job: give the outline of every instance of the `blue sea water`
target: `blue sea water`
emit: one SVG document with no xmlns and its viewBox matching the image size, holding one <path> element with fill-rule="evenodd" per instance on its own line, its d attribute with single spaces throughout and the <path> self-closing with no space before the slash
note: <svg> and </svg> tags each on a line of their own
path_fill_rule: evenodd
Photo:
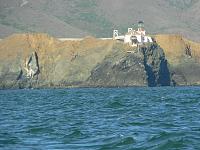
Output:
<svg viewBox="0 0 200 150">
<path fill-rule="evenodd" d="M 170 87 L 148 88 L 145 87 L 141 88 L 88 88 L 66 89 L 20 90 L 4 90 L 0 91 L 0 149 L 5 150 L 41 150 L 65 149 L 68 150 L 187 150 L 200 149 L 200 87 Z"/>
</svg>

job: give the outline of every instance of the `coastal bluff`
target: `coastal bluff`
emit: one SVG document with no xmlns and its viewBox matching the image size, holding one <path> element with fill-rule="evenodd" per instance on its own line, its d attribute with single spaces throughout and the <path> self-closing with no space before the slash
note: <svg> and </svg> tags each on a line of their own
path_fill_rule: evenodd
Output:
<svg viewBox="0 0 200 150">
<path fill-rule="evenodd" d="M 146 44 L 137 48 L 134 48 L 121 42 L 109 39 L 98 39 L 91 37 L 87 37 L 81 40 L 70 40 L 62 41 L 48 35 L 36 33 L 34 34 L 14 34 L 0 41 L 0 89 L 13 88 L 50 88 L 73 87 L 112 87 L 135 86 L 159 86 L 200 85 L 200 44 L 188 40 L 179 35 L 153 35 L 154 43 Z"/>
</svg>

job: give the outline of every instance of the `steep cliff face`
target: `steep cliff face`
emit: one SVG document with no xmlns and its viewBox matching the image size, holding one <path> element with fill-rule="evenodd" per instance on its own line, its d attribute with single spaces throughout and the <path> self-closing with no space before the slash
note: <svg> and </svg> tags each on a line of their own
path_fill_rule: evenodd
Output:
<svg viewBox="0 0 200 150">
<path fill-rule="evenodd" d="M 155 42 L 154 44 L 150 44 L 142 46 L 139 50 L 139 54 L 136 49 L 134 53 L 130 54 L 125 52 L 126 53 L 120 53 L 119 54 L 120 50 L 116 51 L 113 51 L 110 55 L 106 57 L 102 63 L 96 66 L 93 70 L 89 79 L 90 84 L 94 86 L 169 86 L 170 84 L 170 75 L 167 62 L 163 51 Z"/>
<path fill-rule="evenodd" d="M 155 38 L 157 42 L 164 50 L 164 52 L 168 61 L 170 68 L 171 77 L 173 84 L 178 85 L 200 85 L 200 75 L 199 77 L 200 71 L 200 44 L 188 40 L 179 35 L 157 35 Z"/>
<path fill-rule="evenodd" d="M 29 57 L 25 63 L 25 67 L 24 68 L 26 72 L 26 76 L 29 78 L 33 78 L 37 75 L 39 74 L 39 66 L 38 57 L 36 52 L 33 52 L 30 57 Z M 19 77 L 18 79 L 20 79 Z"/>
<path fill-rule="evenodd" d="M 1 41 L 0 44 L 0 85 L 2 87 L 14 88 L 19 86 L 20 88 L 27 87 L 52 87 L 75 86 L 79 85 L 86 80 L 90 75 L 91 70 L 99 63 L 100 63 L 109 52 L 112 51 L 113 41 L 111 40 L 98 40 L 94 38 L 90 37 L 86 38 L 81 41 L 71 41 L 61 42 L 56 39 L 45 34 L 17 34 Z"/>
<path fill-rule="evenodd" d="M 145 47 L 142 47 L 141 50 L 144 56 L 144 64 L 147 75 L 148 86 L 169 86 L 171 81 L 170 77 L 170 73 L 168 68 L 168 64 L 164 54 L 163 49 L 160 48 L 160 46 L 154 43 L 155 44 L 151 44 Z"/>
<path fill-rule="evenodd" d="M 117 86 L 115 87 L 126 86 L 146 86 L 147 84 L 146 77 L 147 79 L 146 74 L 144 66 L 143 56 L 142 55 L 132 54 L 128 54 L 120 48 L 121 49 L 113 49 L 113 50 L 110 54 L 106 56 L 104 60 L 100 63 L 92 70 L 91 75 L 88 80 L 87 83 L 88 81 L 89 86 L 95 86 L 106 87 L 104 86 L 112 87 Z"/>
<path fill-rule="evenodd" d="M 199 44 L 187 40 L 179 36 L 167 35 L 159 35 L 155 37 L 157 43 L 149 44 L 143 46 L 138 49 L 135 49 L 123 44 L 123 43 L 111 40 L 101 40 L 90 37 L 88 37 L 81 41 L 68 41 L 62 42 L 45 34 L 17 34 L 0 41 L 0 88 L 20 88 L 43 87 L 96 86 L 104 86 L 108 87 L 115 86 L 167 86 L 171 84 L 178 85 L 200 85 L 200 79 L 199 75 L 200 71 L 200 64 L 199 59 L 200 57 Z M 135 53 L 127 53 L 127 51 L 131 51 Z"/>
</svg>

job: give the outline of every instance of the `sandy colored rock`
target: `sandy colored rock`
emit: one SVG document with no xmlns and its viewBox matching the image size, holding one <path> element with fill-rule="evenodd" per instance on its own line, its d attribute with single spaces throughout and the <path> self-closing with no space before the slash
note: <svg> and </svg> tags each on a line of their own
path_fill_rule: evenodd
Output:
<svg viewBox="0 0 200 150">
<path fill-rule="evenodd" d="M 0 86 L 1 88 L 52 87 L 87 86 L 150 86 L 149 82 L 152 82 L 151 86 L 160 86 L 172 84 L 177 85 L 199 85 L 200 81 L 200 66 L 199 62 L 200 52 L 199 53 L 200 44 L 188 40 L 178 35 L 155 35 L 155 45 L 154 49 L 147 45 L 145 46 L 146 52 L 142 54 L 142 49 L 140 49 L 140 54 L 128 54 L 127 51 L 137 51 L 137 49 L 132 48 L 120 42 L 109 40 L 102 40 L 91 37 L 87 37 L 80 41 L 65 41 L 63 42 L 46 34 L 15 34 L 0 41 Z M 35 72 L 32 78 L 27 78 L 27 63 L 33 55 L 33 52 L 37 58 L 37 62 L 35 58 L 29 65 Z M 149 79 L 150 75 L 146 70 L 149 65 L 154 77 Z"/>
</svg>

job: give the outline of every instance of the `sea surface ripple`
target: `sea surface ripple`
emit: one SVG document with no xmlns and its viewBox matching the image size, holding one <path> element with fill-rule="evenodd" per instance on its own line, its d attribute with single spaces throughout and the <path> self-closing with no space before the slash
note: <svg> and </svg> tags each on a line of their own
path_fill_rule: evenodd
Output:
<svg viewBox="0 0 200 150">
<path fill-rule="evenodd" d="M 46 149 L 51 150 L 56 149 L 79 150 L 187 150 L 200 149 L 200 87 L 180 87 L 176 88 L 170 87 L 166 87 L 150 88 L 145 87 L 141 88 L 91 88 L 59 89 L 27 90 L 0 90 L 0 149 L 5 150 L 12 150 Z"/>
</svg>

